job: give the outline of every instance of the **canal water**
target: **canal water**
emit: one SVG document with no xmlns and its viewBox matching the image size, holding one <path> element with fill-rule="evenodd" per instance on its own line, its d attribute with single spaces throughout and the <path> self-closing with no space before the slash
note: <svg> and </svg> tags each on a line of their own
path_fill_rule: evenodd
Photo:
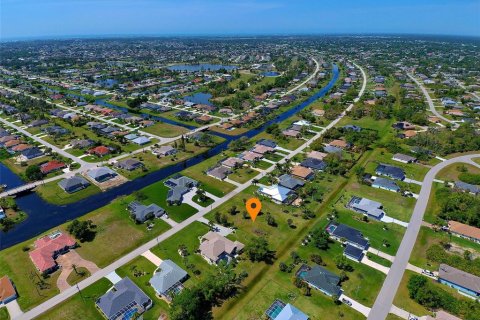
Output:
<svg viewBox="0 0 480 320">
<path fill-rule="evenodd" d="M 34 237 L 49 229 L 106 205 L 117 197 L 130 194 L 134 191 L 138 190 L 199 163 L 226 150 L 230 142 L 244 136 L 250 139 L 265 130 L 270 124 L 282 122 L 305 108 L 318 99 L 324 96 L 335 84 L 339 75 L 338 65 L 333 65 L 331 81 L 323 88 L 303 102 L 279 115 L 261 126 L 239 135 L 235 136 L 213 133 L 227 140 L 204 153 L 189 159 L 151 173 L 143 177 L 125 183 L 108 191 L 102 192 L 71 204 L 60 206 L 51 204 L 45 201 L 34 192 L 17 198 L 18 207 L 28 214 L 28 218 L 7 233 L 0 232 L 0 249 L 4 249 Z M 23 184 L 19 177 L 14 174 L 0 162 L 0 184 L 7 184 L 10 189 Z"/>
</svg>

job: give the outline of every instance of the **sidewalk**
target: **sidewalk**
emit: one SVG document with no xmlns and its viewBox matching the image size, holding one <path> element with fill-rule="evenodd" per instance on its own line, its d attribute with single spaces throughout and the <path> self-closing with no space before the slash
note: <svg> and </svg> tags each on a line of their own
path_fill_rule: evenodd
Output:
<svg viewBox="0 0 480 320">
<path fill-rule="evenodd" d="M 371 260 L 365 255 L 360 262 L 371 267 L 385 274 L 388 274 L 390 268 L 387 267 L 379 264 Z"/>
</svg>

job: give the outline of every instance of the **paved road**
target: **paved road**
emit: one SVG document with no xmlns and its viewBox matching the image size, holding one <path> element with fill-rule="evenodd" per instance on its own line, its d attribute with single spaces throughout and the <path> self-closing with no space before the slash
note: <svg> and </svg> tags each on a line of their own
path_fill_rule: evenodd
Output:
<svg viewBox="0 0 480 320">
<path fill-rule="evenodd" d="M 407 265 L 422 223 L 424 213 L 426 209 L 434 180 L 439 171 L 451 164 L 462 162 L 471 164 L 480 167 L 480 165 L 476 164 L 472 159 L 480 156 L 480 154 L 474 154 L 472 155 L 465 155 L 449 159 L 436 165 L 429 170 L 423 181 L 422 187 L 412 215 L 411 219 L 389 273 L 386 278 L 369 315 L 368 320 L 384 320 L 390 311 L 394 298 Z"/>
<path fill-rule="evenodd" d="M 447 118 L 442 115 L 437 111 L 431 98 L 428 92 L 421 82 L 417 80 L 414 76 L 408 73 L 406 74 L 419 86 L 427 100 L 428 106 L 429 104 L 430 111 L 434 114 L 439 118 L 449 123 L 454 124 L 455 124 L 455 122 Z"/>
<path fill-rule="evenodd" d="M 148 250 L 159 244 L 183 229 L 195 221 L 197 221 L 209 212 L 215 209 L 231 199 L 247 188 L 252 185 L 252 179 L 240 185 L 237 188 L 220 199 L 207 208 L 203 208 L 197 213 L 168 230 L 154 239 L 144 244 L 120 258 L 111 264 L 78 283 L 77 287 L 82 290 L 97 281 L 113 272 L 120 267 L 128 263 Z M 18 317 L 13 320 L 28 320 L 37 317 L 41 314 L 61 303 L 78 292 L 76 287 L 71 287 Z M 279 162 L 282 163 L 300 153 L 314 141 L 324 134 L 328 129 L 332 127 L 337 123 L 345 116 L 346 112 L 343 112 L 339 117 L 331 123 L 324 129 L 306 142 Z M 362 87 L 357 98 L 353 101 L 357 101 L 364 93 L 366 86 L 366 75 L 363 69 L 355 63 L 356 67 L 360 69 L 363 79 Z M 263 176 L 275 169 L 275 166 L 272 166 L 260 175 Z M 353 103 L 347 108 L 347 112 L 353 107 Z M 259 179 L 259 176 L 253 179 Z"/>
</svg>

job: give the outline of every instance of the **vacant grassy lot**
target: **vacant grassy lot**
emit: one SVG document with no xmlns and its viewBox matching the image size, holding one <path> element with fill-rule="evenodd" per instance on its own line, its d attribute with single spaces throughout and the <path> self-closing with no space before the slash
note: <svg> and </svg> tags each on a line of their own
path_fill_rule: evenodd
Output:
<svg viewBox="0 0 480 320">
<path fill-rule="evenodd" d="M 460 163 L 462 164 L 454 164 L 450 165 L 443 169 L 437 174 L 436 178 L 445 181 L 457 181 L 459 180 L 459 176 L 462 172 L 462 170 L 467 170 L 464 172 L 467 172 L 473 174 L 480 174 L 480 168 L 476 167 L 476 166 L 464 163 Z"/>
<path fill-rule="evenodd" d="M 157 122 L 152 126 L 145 128 L 141 129 L 141 131 L 144 131 L 162 137 L 167 137 L 167 138 L 180 136 L 181 135 L 187 133 L 189 130 L 183 127 L 170 124 L 162 122 Z"/>
<path fill-rule="evenodd" d="M 454 236 L 450 236 L 448 233 L 441 231 L 436 232 L 430 228 L 422 226 L 416 241 L 414 249 L 410 258 L 410 261 L 413 265 L 433 271 L 438 271 L 439 263 L 434 261 L 428 260 L 426 256 L 426 250 L 431 246 L 435 244 L 447 243 L 451 243 L 452 245 L 461 249 L 468 250 L 475 254 L 480 255 L 480 245 L 468 240 Z M 453 252 L 449 253 L 453 255 Z"/>
<path fill-rule="evenodd" d="M 100 320 L 105 319 L 95 305 L 95 301 L 101 296 L 110 288 L 112 287 L 112 283 L 105 278 L 103 278 L 86 288 L 82 290 L 82 294 L 77 293 L 69 299 L 44 313 L 36 319 L 43 320 L 53 320 L 76 319 Z"/>
<path fill-rule="evenodd" d="M 75 202 L 84 199 L 101 191 L 96 185 L 92 184 L 86 188 L 74 193 L 68 193 L 63 190 L 58 184 L 61 180 L 49 182 L 39 186 L 35 189 L 38 194 L 44 199 L 49 202 L 58 205 L 63 205 Z"/>
<path fill-rule="evenodd" d="M 259 172 L 251 168 L 247 167 L 243 167 L 241 168 L 235 169 L 233 173 L 228 176 L 228 178 L 232 180 L 240 183 L 244 183 L 252 179 L 256 176 L 260 174 Z"/>
</svg>

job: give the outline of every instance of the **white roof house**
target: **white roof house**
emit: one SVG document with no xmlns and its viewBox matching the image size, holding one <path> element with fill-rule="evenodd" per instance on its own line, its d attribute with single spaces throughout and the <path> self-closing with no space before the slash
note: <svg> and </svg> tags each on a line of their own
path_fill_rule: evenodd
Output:
<svg viewBox="0 0 480 320">
<path fill-rule="evenodd" d="M 261 194 L 268 197 L 274 201 L 277 202 L 282 203 L 286 202 L 289 198 L 289 196 L 293 194 L 293 190 L 277 185 L 274 185 L 270 186 L 261 186 L 258 191 Z"/>
</svg>

